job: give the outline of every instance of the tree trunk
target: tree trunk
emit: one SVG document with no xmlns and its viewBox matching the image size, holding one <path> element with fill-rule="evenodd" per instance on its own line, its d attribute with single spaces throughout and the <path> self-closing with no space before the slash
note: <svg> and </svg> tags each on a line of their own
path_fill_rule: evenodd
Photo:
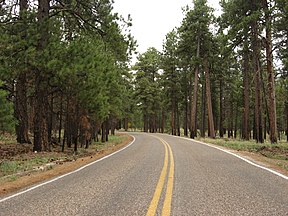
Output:
<svg viewBox="0 0 288 216">
<path fill-rule="evenodd" d="M 206 90 L 205 81 L 202 86 L 202 95 L 201 110 L 201 129 L 200 134 L 201 132 L 201 137 L 205 137 L 205 131 L 206 125 L 205 127 L 206 117 Z"/>
<path fill-rule="evenodd" d="M 197 112 L 197 108 L 198 90 L 198 79 L 199 69 L 199 65 L 197 64 L 195 68 L 194 77 L 194 87 L 193 96 L 191 102 L 191 125 L 190 138 L 194 139 L 197 134 L 197 117 L 196 119 Z M 197 51 L 196 55 L 197 59 L 199 58 L 200 54 L 200 39 L 198 36 L 197 43 Z"/>
<path fill-rule="evenodd" d="M 15 106 L 15 117 L 18 121 L 16 127 L 17 142 L 21 144 L 23 143 L 27 143 L 31 144 L 31 142 L 28 135 L 29 129 L 28 119 L 27 100 L 27 92 L 26 81 L 27 83 L 26 76 L 26 71 L 21 71 L 16 81 L 16 85 Z M 28 8 L 28 1 L 26 0 L 20 0 L 20 18 L 25 24 L 25 14 Z M 23 40 L 25 40 L 27 36 L 26 31 L 22 37 Z"/>
<path fill-rule="evenodd" d="M 285 106 L 286 120 L 286 140 L 288 143 L 288 101 L 286 101 Z"/>
<path fill-rule="evenodd" d="M 105 136 L 106 135 L 105 128 L 105 124 L 104 121 L 101 125 L 101 142 L 104 143 L 106 141 Z"/>
<path fill-rule="evenodd" d="M 72 114 L 74 112 L 70 110 L 73 108 L 72 103 L 70 99 L 71 95 L 70 98 L 68 95 L 67 100 L 66 114 L 66 118 L 65 127 L 64 136 L 66 139 L 67 143 L 67 147 L 70 148 L 71 148 L 72 144 Z"/>
<path fill-rule="evenodd" d="M 34 120 L 34 142 L 33 151 L 38 151 L 36 152 L 45 151 L 49 151 L 48 139 L 47 124 L 47 98 L 46 91 L 44 91 L 43 84 L 43 80 L 41 75 L 39 75 L 36 80 L 35 87 L 35 96 L 34 109 L 35 113 Z"/>
<path fill-rule="evenodd" d="M 165 114 L 164 110 L 162 110 L 162 114 L 161 123 L 161 133 L 164 133 L 165 123 Z"/>
<path fill-rule="evenodd" d="M 148 132 L 148 124 L 149 126 L 148 121 L 148 117 L 146 113 L 144 113 L 144 128 L 143 126 L 144 132 Z"/>
<path fill-rule="evenodd" d="M 219 122 L 219 134 L 222 139 L 224 135 L 224 109 L 223 111 L 224 107 L 223 105 L 224 95 L 224 90 L 223 86 L 224 84 L 223 79 L 223 75 L 221 75 L 220 80 L 220 92 L 219 96 L 220 108 L 219 113 L 220 117 Z"/>
<path fill-rule="evenodd" d="M 244 88 L 244 102 L 243 121 L 243 131 L 242 135 L 243 139 L 248 140 L 250 139 L 250 135 L 249 118 L 250 113 L 249 102 L 249 87 L 250 89 L 249 83 L 250 79 L 249 72 L 249 51 L 247 39 L 247 35 L 244 44 L 244 56 L 243 58 L 244 62 L 243 69 L 244 67 L 243 72 L 244 78 L 243 76 Z"/>
<path fill-rule="evenodd" d="M 15 116 L 18 122 L 17 123 L 16 128 L 17 142 L 21 144 L 23 143 L 27 143 L 31 144 L 31 142 L 28 135 L 29 130 L 28 117 L 27 101 L 26 82 L 26 74 L 25 72 L 21 72 L 17 80 L 16 84 L 16 88 L 15 109 Z"/>
<path fill-rule="evenodd" d="M 176 122 L 177 128 L 176 126 L 177 130 L 176 132 L 178 133 L 175 135 L 180 136 L 181 136 L 180 127 L 180 119 L 179 115 L 178 102 L 176 102 Z"/>
<path fill-rule="evenodd" d="M 173 96 L 172 102 L 172 106 L 171 119 L 171 131 L 172 135 L 176 135 L 176 131 L 175 127 L 176 129 L 175 124 L 175 101 Z"/>
<path fill-rule="evenodd" d="M 238 108 L 238 103 L 236 103 L 235 112 L 236 110 L 235 115 L 234 130 L 234 137 L 236 140 L 237 136 L 238 124 L 238 113 L 237 106 Z"/>
<path fill-rule="evenodd" d="M 128 120 L 127 116 L 124 120 L 124 130 L 127 131 L 128 131 Z"/>
<path fill-rule="evenodd" d="M 50 150 L 50 146 L 48 144 L 47 121 L 47 108 L 48 102 L 47 87 L 46 83 L 48 78 L 45 75 L 45 70 L 39 68 L 35 72 L 35 101 L 34 106 L 35 106 L 34 110 L 35 114 L 34 119 L 34 144 L 33 151 L 40 151 L 44 150 L 45 151 Z M 48 38 L 49 34 L 48 25 L 47 21 L 49 17 L 49 13 L 50 5 L 49 7 L 50 0 L 38 0 L 38 10 L 37 14 L 39 39 L 37 48 L 39 59 L 48 44 Z"/>
<path fill-rule="evenodd" d="M 187 89 L 185 92 L 185 106 L 184 121 L 184 136 L 188 136 L 188 105 L 187 96 L 188 98 L 187 93 Z"/>
<path fill-rule="evenodd" d="M 53 94 L 49 97 L 51 97 L 50 106 L 47 107 L 49 107 L 48 110 L 48 141 L 50 145 L 52 141 L 52 137 L 53 123 L 53 117 L 54 101 Z"/>
<path fill-rule="evenodd" d="M 268 108 L 269 122 L 269 131 L 270 139 L 271 143 L 277 143 L 277 124 L 276 111 L 275 90 L 275 83 L 273 65 L 272 41 L 272 17 L 268 4 L 267 0 L 262 0 L 265 14 L 266 39 L 266 61 L 267 65 L 268 81 L 268 98 L 269 104 Z"/>
<path fill-rule="evenodd" d="M 253 21 L 252 24 L 252 30 L 253 38 L 252 42 L 253 52 L 253 65 L 255 76 L 254 80 L 255 86 L 255 128 L 256 142 L 264 143 L 263 136 L 263 128 L 262 111 L 262 107 L 261 86 L 261 81 L 260 54 L 260 45 L 258 35 L 258 28 L 257 21 Z"/>
<path fill-rule="evenodd" d="M 58 143 L 61 143 L 61 136 L 62 126 L 63 110 L 63 97 L 62 93 L 60 99 L 60 103 L 59 118 L 59 122 L 58 137 Z"/>
<path fill-rule="evenodd" d="M 207 102 L 208 118 L 209 126 L 210 138 L 215 138 L 214 120 L 213 114 L 212 103 L 211 95 L 210 84 L 209 68 L 207 56 L 204 60 L 205 79 L 206 81 L 206 90 Z"/>
</svg>

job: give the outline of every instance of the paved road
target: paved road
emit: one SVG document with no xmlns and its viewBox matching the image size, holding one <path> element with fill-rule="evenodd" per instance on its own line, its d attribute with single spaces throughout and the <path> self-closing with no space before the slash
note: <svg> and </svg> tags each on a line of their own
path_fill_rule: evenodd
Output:
<svg viewBox="0 0 288 216">
<path fill-rule="evenodd" d="M 240 159 L 216 149 L 188 140 L 161 134 L 149 134 L 133 133 L 136 139 L 134 143 L 124 150 L 104 160 L 98 162 L 77 172 L 4 201 L 0 199 L 0 215 L 6 216 L 13 215 L 17 216 L 36 215 L 97 215 L 110 216 L 117 215 L 121 216 L 152 215 L 170 215 L 181 216 L 204 215 L 288 215 L 288 180 L 269 172 L 251 165 Z"/>
</svg>

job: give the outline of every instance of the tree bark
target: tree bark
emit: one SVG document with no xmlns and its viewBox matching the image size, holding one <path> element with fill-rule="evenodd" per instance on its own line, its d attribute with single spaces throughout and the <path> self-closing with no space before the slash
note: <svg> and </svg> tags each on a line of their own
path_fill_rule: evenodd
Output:
<svg viewBox="0 0 288 216">
<path fill-rule="evenodd" d="M 205 126 L 206 118 L 206 86 L 205 81 L 202 87 L 202 95 L 201 110 L 201 132 L 200 130 L 201 137 L 205 137 L 205 132 L 206 124 Z"/>
<path fill-rule="evenodd" d="M 206 90 L 207 102 L 208 118 L 209 126 L 210 138 L 212 138 L 214 139 L 216 135 L 215 136 L 214 121 L 212 105 L 211 92 L 210 85 L 210 81 L 209 68 L 207 56 L 204 60 L 205 79 L 206 81 Z"/>
<path fill-rule="evenodd" d="M 28 117 L 27 100 L 27 96 L 26 75 L 27 71 L 21 71 L 16 81 L 16 85 L 15 106 L 15 117 L 18 121 L 16 127 L 17 142 L 21 144 L 23 143 L 27 143 L 31 144 L 31 142 L 28 135 L 29 130 Z M 20 0 L 20 19 L 25 25 L 25 13 L 27 12 L 28 6 L 28 0 Z M 23 40 L 25 40 L 27 36 L 27 35 L 26 31 L 22 37 Z"/>
<path fill-rule="evenodd" d="M 179 118 L 180 114 L 179 116 L 178 102 L 176 102 L 176 123 L 177 127 L 176 125 L 177 130 L 176 133 L 177 131 L 176 135 L 178 136 L 181 136 L 180 127 L 180 116 Z"/>
<path fill-rule="evenodd" d="M 58 143 L 61 143 L 61 136 L 62 126 L 63 110 L 63 97 L 62 92 L 60 98 L 59 118 L 59 122 L 58 137 Z"/>
<path fill-rule="evenodd" d="M 266 38 L 266 57 L 268 81 L 268 98 L 269 104 L 268 108 L 269 122 L 269 128 L 270 142 L 273 143 L 277 143 L 277 123 L 276 110 L 275 89 L 275 83 L 273 65 L 272 41 L 272 19 L 270 11 L 267 0 L 262 0 L 265 16 Z"/>
<path fill-rule="evenodd" d="M 244 43 L 244 54 L 243 59 L 244 63 L 243 67 L 243 71 L 244 93 L 244 102 L 243 121 L 243 129 L 242 138 L 249 141 L 250 137 L 249 116 L 250 115 L 249 98 L 249 87 L 250 89 L 249 82 L 250 78 L 249 73 L 249 53 L 248 42 L 246 41 L 248 36 L 246 35 Z"/>
<path fill-rule="evenodd" d="M 172 106 L 171 119 L 171 131 L 172 135 L 176 135 L 175 119 L 175 101 L 173 96 L 172 102 Z"/>
<path fill-rule="evenodd" d="M 15 109 L 15 116 L 18 122 L 17 123 L 16 128 L 17 142 L 21 144 L 26 143 L 32 144 L 31 143 L 28 133 L 29 131 L 27 101 L 26 77 L 26 73 L 22 71 L 18 77 L 16 84 L 16 88 Z"/>
<path fill-rule="evenodd" d="M 224 84 L 223 79 L 223 75 L 221 75 L 220 80 L 220 92 L 219 97 L 220 105 L 219 116 L 220 114 L 219 125 L 219 134 L 222 139 L 224 135 L 224 109 L 223 111 L 224 107 L 223 105 L 224 95 L 224 90 L 223 86 Z"/>
<path fill-rule="evenodd" d="M 255 75 L 254 79 L 255 87 L 255 136 L 256 142 L 264 143 L 263 136 L 263 128 L 262 111 L 262 107 L 261 86 L 261 79 L 260 75 L 261 71 L 260 64 L 260 45 L 258 35 L 259 32 L 258 29 L 257 21 L 255 19 L 252 23 L 252 33 L 253 41 L 252 39 L 253 57 L 253 67 Z"/>
<path fill-rule="evenodd" d="M 47 87 L 46 83 L 47 79 L 45 71 L 43 68 L 38 68 L 35 72 L 35 106 L 34 110 L 35 114 L 34 119 L 34 144 L 33 151 L 50 151 L 50 146 L 48 142 L 47 123 L 47 108 L 48 102 Z M 48 21 L 49 16 L 50 4 L 49 6 L 50 0 L 38 0 L 38 10 L 37 14 L 38 24 L 38 32 L 40 37 L 38 43 L 37 50 L 39 54 L 40 59 L 42 53 L 48 45 L 48 39 L 49 33 L 47 19 Z"/>
<path fill-rule="evenodd" d="M 286 120 L 286 140 L 288 143 L 288 101 L 286 101 L 285 106 Z"/>
<path fill-rule="evenodd" d="M 188 95 L 187 94 L 187 89 L 185 92 L 185 106 L 184 121 L 184 136 L 188 136 L 188 103 L 187 99 Z"/>
<path fill-rule="evenodd" d="M 198 90 L 198 80 L 199 68 L 199 64 L 197 63 L 195 68 L 194 77 L 194 84 L 193 97 L 191 97 L 191 125 L 190 138 L 194 139 L 197 134 L 197 117 L 196 119 L 197 112 L 197 108 Z M 197 43 L 197 53 L 196 51 L 197 60 L 197 62 L 200 55 L 200 39 L 198 36 Z"/>
</svg>

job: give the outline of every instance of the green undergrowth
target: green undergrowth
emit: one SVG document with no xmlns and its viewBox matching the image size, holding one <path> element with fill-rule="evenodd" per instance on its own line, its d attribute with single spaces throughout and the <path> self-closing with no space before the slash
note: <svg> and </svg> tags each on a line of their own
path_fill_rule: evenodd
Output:
<svg viewBox="0 0 288 216">
<path fill-rule="evenodd" d="M 257 143 L 254 141 L 249 141 L 239 140 L 224 138 L 225 139 L 218 138 L 214 139 L 206 138 L 200 138 L 197 140 L 229 148 L 234 150 L 241 151 L 245 151 L 258 153 L 266 157 L 274 159 L 283 160 L 287 160 L 288 162 L 288 144 L 284 142 L 281 142 L 277 144 L 263 143 Z"/>
<path fill-rule="evenodd" d="M 73 151 L 73 148 L 69 149 L 66 148 L 64 153 L 61 152 L 61 146 L 59 146 L 51 152 L 45 152 L 35 153 L 31 152 L 23 154 L 16 155 L 12 157 L 3 159 L 0 158 L 0 181 L 4 178 L 10 181 L 17 180 L 18 176 L 26 172 L 46 170 L 53 169 L 54 164 L 61 164 L 65 162 L 73 161 L 79 158 L 91 155 L 122 143 L 127 139 L 127 136 L 123 136 L 111 135 L 109 137 L 109 141 L 104 143 L 100 142 L 94 142 L 90 145 L 88 149 L 83 148 L 79 147 L 76 155 Z M 3 143 L 10 144 L 10 140 L 1 139 Z M 13 151 L 13 145 L 11 145 L 11 151 Z M 19 145 L 18 143 L 14 145 Z M 7 143 L 4 141 L 8 141 Z"/>
</svg>

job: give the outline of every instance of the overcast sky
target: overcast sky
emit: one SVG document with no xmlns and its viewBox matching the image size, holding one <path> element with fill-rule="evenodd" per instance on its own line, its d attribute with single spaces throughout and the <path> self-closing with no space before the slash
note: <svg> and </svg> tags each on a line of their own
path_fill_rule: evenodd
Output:
<svg viewBox="0 0 288 216">
<path fill-rule="evenodd" d="M 165 38 L 166 34 L 172 30 L 175 26 L 179 27 L 183 18 L 182 7 L 187 5 L 192 6 L 192 0 L 115 0 L 114 6 L 114 10 L 126 18 L 130 14 L 132 18 L 132 34 L 138 42 L 138 47 L 137 51 L 141 53 L 145 52 L 149 47 L 154 47 L 160 51 L 162 50 L 162 43 Z M 213 7 L 216 11 L 216 13 L 220 11 L 219 6 L 218 0 L 208 0 L 209 6 Z"/>
</svg>

